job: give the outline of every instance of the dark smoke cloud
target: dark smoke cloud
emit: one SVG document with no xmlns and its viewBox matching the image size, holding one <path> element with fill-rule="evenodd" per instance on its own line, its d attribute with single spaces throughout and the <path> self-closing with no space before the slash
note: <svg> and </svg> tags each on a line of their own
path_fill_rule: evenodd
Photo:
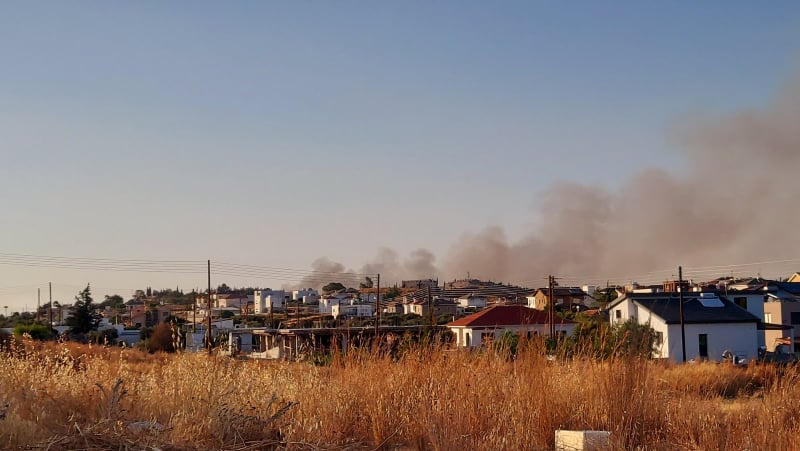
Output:
<svg viewBox="0 0 800 451">
<path fill-rule="evenodd" d="M 395 251 L 389 248 L 382 248 L 378 250 L 378 255 L 370 262 L 364 265 L 361 270 L 362 273 L 380 273 L 382 277 L 387 276 L 384 280 L 391 283 L 406 279 L 435 278 L 439 272 L 435 264 L 435 257 L 433 253 L 424 249 L 419 249 L 412 251 L 408 257 L 401 261 L 399 254 Z"/>
<path fill-rule="evenodd" d="M 478 233 L 466 233 L 453 247 L 444 270 L 449 273 L 465 274 L 467 270 L 484 277 L 508 280 L 538 280 L 547 274 L 604 275 L 608 277 L 645 272 L 683 265 L 704 265 L 791 257 L 800 242 L 795 226 L 800 218 L 800 209 L 795 208 L 792 201 L 800 188 L 800 80 L 794 80 L 780 94 L 775 102 L 762 110 L 745 111 L 721 118 L 705 118 L 682 122 L 674 131 L 686 161 L 686 169 L 679 171 L 649 169 L 630 175 L 630 180 L 615 192 L 570 182 L 560 182 L 544 193 L 540 207 L 542 226 L 516 242 L 510 242 L 499 227 L 490 227 Z"/>
<path fill-rule="evenodd" d="M 366 281 L 364 274 L 382 274 L 384 284 L 394 283 L 406 279 L 435 278 L 439 271 L 435 265 L 435 257 L 433 253 L 424 249 L 413 250 L 408 257 L 403 260 L 396 251 L 389 248 L 380 248 L 376 256 L 360 268 L 358 272 L 348 269 L 341 263 L 333 261 L 326 257 L 319 258 L 312 263 L 312 274 L 306 277 L 297 285 L 285 287 L 289 289 L 306 288 L 319 288 L 330 282 L 339 282 L 349 287 L 358 287 L 359 283 Z"/>
<path fill-rule="evenodd" d="M 289 290 L 312 288 L 318 289 L 328 283 L 337 281 L 346 285 L 351 285 L 356 276 L 347 273 L 352 273 L 352 270 L 347 270 L 343 264 L 331 260 L 327 257 L 320 257 L 311 263 L 312 273 L 304 278 L 296 285 L 287 285 L 283 288 Z"/>
<path fill-rule="evenodd" d="M 672 132 L 683 159 L 684 167 L 674 170 L 653 168 L 616 176 L 629 178 L 618 191 L 568 181 L 558 182 L 539 196 L 540 226 L 518 240 L 510 240 L 501 226 L 490 226 L 478 232 L 465 232 L 452 247 L 438 269 L 433 253 L 419 249 L 403 261 L 395 250 L 384 248 L 360 272 L 380 272 L 387 282 L 408 278 L 461 278 L 467 275 L 498 281 L 523 282 L 531 286 L 543 285 L 548 274 L 581 276 L 587 283 L 596 283 L 603 278 L 642 274 L 679 265 L 709 265 L 795 257 L 800 241 L 796 226 L 800 221 L 800 210 L 794 202 L 800 189 L 800 79 L 795 79 L 764 109 L 739 112 L 725 117 L 695 117 L 681 121 Z"/>
</svg>

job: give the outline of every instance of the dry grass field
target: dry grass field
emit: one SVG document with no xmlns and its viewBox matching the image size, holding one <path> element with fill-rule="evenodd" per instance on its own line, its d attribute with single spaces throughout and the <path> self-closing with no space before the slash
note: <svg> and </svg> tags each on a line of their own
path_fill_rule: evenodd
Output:
<svg viewBox="0 0 800 451">
<path fill-rule="evenodd" d="M 740 369 L 724 364 L 669 365 L 635 358 L 598 361 L 586 358 L 546 360 L 540 346 L 523 344 L 515 360 L 493 351 L 469 353 L 419 347 L 397 358 L 358 353 L 334 357 L 330 365 L 260 361 L 241 361 L 205 355 L 150 355 L 131 350 L 50 343 L 26 343 L 0 355 L 0 449 L 228 449 L 348 449 L 514 450 L 553 449 L 555 429 L 595 429 L 612 431 L 611 449 L 768 450 L 796 450 L 800 441 L 800 378 L 795 368 L 755 365 Z"/>
</svg>

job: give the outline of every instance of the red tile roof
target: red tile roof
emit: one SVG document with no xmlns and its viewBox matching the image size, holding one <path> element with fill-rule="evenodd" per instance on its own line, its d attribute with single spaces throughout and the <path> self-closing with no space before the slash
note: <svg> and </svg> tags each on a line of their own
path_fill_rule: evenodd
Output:
<svg viewBox="0 0 800 451">
<path fill-rule="evenodd" d="M 549 316 L 548 312 L 533 309 L 520 305 L 496 305 L 469 316 L 457 320 L 446 325 L 449 326 L 478 327 L 507 326 L 529 324 L 548 324 L 549 320 Z M 560 324 L 567 324 L 574 323 L 573 321 L 556 317 L 556 322 Z"/>
</svg>

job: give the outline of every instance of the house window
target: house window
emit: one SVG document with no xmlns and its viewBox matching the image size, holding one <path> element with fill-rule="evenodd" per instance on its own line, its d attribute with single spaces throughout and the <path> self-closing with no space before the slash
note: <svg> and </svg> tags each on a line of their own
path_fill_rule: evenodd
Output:
<svg viewBox="0 0 800 451">
<path fill-rule="evenodd" d="M 800 312 L 791 312 L 790 316 L 790 320 L 792 325 L 800 325 Z"/>
<path fill-rule="evenodd" d="M 699 334 L 698 337 L 699 353 L 699 357 L 703 359 L 708 359 L 708 341 L 707 334 Z"/>
<path fill-rule="evenodd" d="M 764 316 L 764 321 L 767 323 L 771 323 L 772 321 L 772 314 L 770 313 L 765 313 Z"/>
<path fill-rule="evenodd" d="M 661 346 L 663 342 L 663 332 L 659 332 L 661 331 L 657 332 L 656 331 L 655 343 L 653 343 L 657 346 Z"/>
<path fill-rule="evenodd" d="M 745 297 L 734 297 L 734 303 L 740 307 L 746 310 L 747 308 L 747 298 Z"/>
<path fill-rule="evenodd" d="M 622 318 L 622 314 L 621 310 L 615 310 L 615 317 L 616 319 L 620 319 Z"/>
<path fill-rule="evenodd" d="M 471 340 L 470 333 L 467 332 L 465 335 L 465 340 L 466 346 L 471 346 Z"/>
</svg>

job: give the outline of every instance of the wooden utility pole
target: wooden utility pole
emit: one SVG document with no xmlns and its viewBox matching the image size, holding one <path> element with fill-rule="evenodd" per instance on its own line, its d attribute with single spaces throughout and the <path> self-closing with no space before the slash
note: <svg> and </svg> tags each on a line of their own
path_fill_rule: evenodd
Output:
<svg viewBox="0 0 800 451">
<path fill-rule="evenodd" d="M 300 307 L 302 300 L 296 300 L 296 327 L 298 328 L 302 327 L 300 325 L 300 317 L 301 319 L 300 311 Z M 288 308 L 287 311 L 288 313 Z"/>
<path fill-rule="evenodd" d="M 192 332 L 193 334 L 192 339 L 192 343 L 196 350 L 195 334 L 196 332 L 196 315 L 198 304 L 198 297 L 199 293 L 195 290 L 192 303 L 193 310 L 192 323 Z"/>
<path fill-rule="evenodd" d="M 211 323 L 211 310 L 212 306 L 211 299 L 211 275 L 210 258 L 207 262 L 208 266 L 207 273 L 208 293 L 207 304 L 207 312 L 206 316 L 207 324 L 206 338 L 208 353 L 211 354 L 212 352 L 212 346 Z"/>
<path fill-rule="evenodd" d="M 270 301 L 269 308 L 269 318 L 270 324 L 270 328 L 276 327 L 274 325 L 274 319 L 273 312 L 274 308 L 273 297 L 271 290 L 269 290 L 270 292 L 269 297 Z M 263 290 L 262 292 L 261 296 L 263 296 Z"/>
<path fill-rule="evenodd" d="M 549 321 L 549 334 L 551 338 L 555 338 L 555 317 L 554 300 L 554 296 L 553 292 L 555 283 L 555 277 L 551 275 L 548 278 L 548 299 Z"/>
<path fill-rule="evenodd" d="M 40 323 L 40 305 L 41 297 L 40 288 L 37 288 L 37 304 L 36 319 L 36 323 Z"/>
<path fill-rule="evenodd" d="M 377 341 L 379 331 L 380 315 L 380 274 L 378 273 L 376 278 L 378 283 L 376 283 L 377 287 L 375 305 L 375 338 Z"/>
<path fill-rule="evenodd" d="M 429 312 L 430 320 L 430 324 L 433 329 L 434 323 L 434 314 L 433 307 L 431 290 L 430 283 L 428 283 L 427 286 L 427 301 Z"/>
<path fill-rule="evenodd" d="M 53 325 L 53 310 L 52 289 L 52 283 L 50 282 L 48 283 L 49 289 L 49 326 L 52 331 Z"/>
<path fill-rule="evenodd" d="M 679 276 L 678 287 L 679 308 L 681 331 L 682 356 L 682 360 L 685 364 L 686 360 L 686 348 L 684 310 L 683 300 L 682 273 L 682 268 L 683 267 L 679 266 L 678 271 Z"/>
</svg>

